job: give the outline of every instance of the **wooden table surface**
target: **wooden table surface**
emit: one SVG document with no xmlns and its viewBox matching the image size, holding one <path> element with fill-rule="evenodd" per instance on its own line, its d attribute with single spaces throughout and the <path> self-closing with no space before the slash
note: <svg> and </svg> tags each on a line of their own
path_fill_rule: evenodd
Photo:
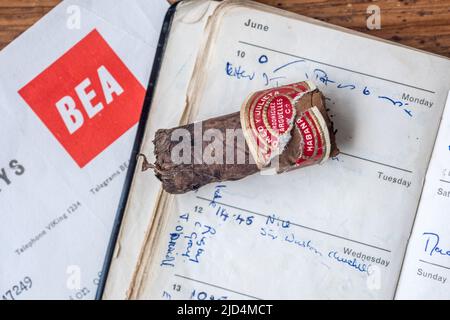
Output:
<svg viewBox="0 0 450 320">
<path fill-rule="evenodd" d="M 257 1 L 315 18 L 334 24 L 360 31 L 382 38 L 395 41 L 400 43 L 450 57 L 450 0 L 386 0 L 374 1 L 352 0 L 345 1 L 339 0 L 257 0 Z M 0 0 L 0 50 L 60 2 L 60 0 Z M 367 8 L 371 3 L 379 6 L 381 10 L 381 30 L 368 30 L 366 26 Z"/>
</svg>

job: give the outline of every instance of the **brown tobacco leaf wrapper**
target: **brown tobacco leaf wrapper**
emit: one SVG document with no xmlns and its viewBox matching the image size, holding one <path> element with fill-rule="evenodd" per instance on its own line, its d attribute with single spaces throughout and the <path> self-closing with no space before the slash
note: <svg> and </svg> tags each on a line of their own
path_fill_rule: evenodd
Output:
<svg viewBox="0 0 450 320">
<path fill-rule="evenodd" d="M 240 112 L 206 120 L 200 123 L 182 126 L 175 128 L 157 130 L 154 141 L 156 160 L 154 166 L 144 162 L 143 169 L 153 168 L 157 177 L 162 181 L 163 189 L 170 193 L 176 194 L 188 192 L 210 183 L 231 180 L 238 180 L 262 170 L 273 170 L 278 173 L 323 162 L 339 153 L 335 140 L 333 125 L 328 117 L 323 96 L 313 83 L 307 81 L 257 92 L 249 96 L 244 103 Z M 202 137 L 210 129 L 214 129 L 213 138 Z M 181 153 L 184 161 L 178 161 Z"/>
</svg>

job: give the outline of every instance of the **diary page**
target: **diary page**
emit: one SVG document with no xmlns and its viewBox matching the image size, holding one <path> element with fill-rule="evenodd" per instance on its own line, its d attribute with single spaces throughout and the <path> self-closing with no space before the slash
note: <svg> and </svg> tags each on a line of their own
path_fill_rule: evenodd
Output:
<svg viewBox="0 0 450 320">
<path fill-rule="evenodd" d="M 449 96 L 430 164 L 427 174 L 426 180 L 417 215 L 402 271 L 396 298 L 401 299 L 450 299 L 449 281 L 450 275 L 450 219 L 449 215 L 450 209 L 450 170 L 449 166 L 450 146 L 449 140 L 450 132 L 450 96 Z"/>
<path fill-rule="evenodd" d="M 424 177 L 442 113 L 450 78 L 450 60 L 372 39 L 311 20 L 258 5 L 243 6 L 236 2 L 226 2 L 217 9 L 209 27 L 210 34 L 203 56 L 198 58 L 196 74 L 187 100 L 191 102 L 188 122 L 197 121 L 237 111 L 248 94 L 259 90 L 310 79 L 323 91 L 335 125 L 340 155 L 320 166 L 314 166 L 278 175 L 256 174 L 239 181 L 210 185 L 183 195 L 168 197 L 157 234 L 157 247 L 143 252 L 150 258 L 148 263 L 141 265 L 134 292 L 136 298 L 186 299 L 361 298 L 393 298 L 409 235 L 418 204 Z"/>
</svg>

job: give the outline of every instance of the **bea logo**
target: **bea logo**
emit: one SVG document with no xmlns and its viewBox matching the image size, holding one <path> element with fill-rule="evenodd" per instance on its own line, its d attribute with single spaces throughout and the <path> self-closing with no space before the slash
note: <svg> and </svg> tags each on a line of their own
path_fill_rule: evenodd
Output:
<svg viewBox="0 0 450 320">
<path fill-rule="evenodd" d="M 98 31 L 94 30 L 74 46 L 61 57 L 19 91 L 22 97 L 68 153 L 81 168 L 86 165 L 127 131 L 136 124 L 139 118 L 145 94 L 145 90 L 117 55 L 102 37 Z"/>
</svg>

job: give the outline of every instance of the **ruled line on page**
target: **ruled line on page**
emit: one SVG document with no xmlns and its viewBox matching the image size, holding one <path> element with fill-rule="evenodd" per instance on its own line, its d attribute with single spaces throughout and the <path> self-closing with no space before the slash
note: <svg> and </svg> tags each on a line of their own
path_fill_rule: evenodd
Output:
<svg viewBox="0 0 450 320">
<path fill-rule="evenodd" d="M 387 249 L 381 247 L 366 243 L 352 239 L 328 232 L 310 227 L 293 222 L 289 220 L 289 224 L 294 226 L 312 231 L 326 235 L 344 240 L 362 245 L 373 248 L 378 250 L 387 252 L 391 253 L 391 250 Z M 214 201 L 215 203 L 231 208 L 238 210 L 243 211 L 254 214 L 261 217 L 268 218 L 269 216 L 264 214 L 253 211 L 243 208 L 217 201 Z M 212 200 L 200 196 L 196 196 L 196 198 L 202 200 L 206 201 L 211 202 Z M 271 217 L 270 218 L 281 222 L 283 221 L 277 218 Z"/>
<path fill-rule="evenodd" d="M 450 270 L 450 267 L 445 266 L 438 264 L 427 261 L 420 259 L 419 260 L 420 262 L 431 265 L 442 268 L 449 270 Z"/>
<path fill-rule="evenodd" d="M 260 298 L 256 298 L 258 297 L 253 296 L 237 291 L 226 288 L 213 284 L 195 279 L 185 276 L 177 274 L 173 274 L 177 277 L 191 281 L 206 285 L 212 287 L 224 290 L 225 291 L 237 294 L 243 296 L 258 300 L 263 300 Z"/>
<path fill-rule="evenodd" d="M 242 44 L 274 52 L 285 55 L 304 60 L 331 67 L 345 71 L 361 75 L 380 80 L 411 88 L 422 91 L 434 94 L 437 92 L 431 90 L 415 86 L 400 82 L 381 77 L 354 70 L 327 63 L 312 59 L 304 57 L 278 50 L 248 42 L 239 40 L 238 42 Z"/>
<path fill-rule="evenodd" d="M 343 155 L 361 160 L 373 163 L 387 167 L 395 169 L 401 171 L 409 173 L 413 173 L 413 171 L 388 164 L 380 162 L 366 158 L 350 154 L 342 152 L 340 152 L 340 155 Z"/>
</svg>

